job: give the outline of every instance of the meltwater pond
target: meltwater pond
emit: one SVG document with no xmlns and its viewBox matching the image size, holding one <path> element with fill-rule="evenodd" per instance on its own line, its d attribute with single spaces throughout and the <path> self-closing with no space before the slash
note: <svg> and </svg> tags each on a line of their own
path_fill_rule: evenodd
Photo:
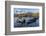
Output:
<svg viewBox="0 0 46 36">
<path fill-rule="evenodd" d="M 25 17 L 21 19 L 20 19 L 17 17 L 15 17 L 14 20 L 14 25 L 15 29 L 17 27 L 38 27 L 39 25 L 39 18 L 35 18 L 35 19 L 31 17 Z"/>
</svg>

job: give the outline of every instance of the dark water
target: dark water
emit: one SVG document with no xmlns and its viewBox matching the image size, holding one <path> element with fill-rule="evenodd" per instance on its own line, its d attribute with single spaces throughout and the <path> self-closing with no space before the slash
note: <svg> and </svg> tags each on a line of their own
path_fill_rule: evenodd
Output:
<svg viewBox="0 0 46 36">
<path fill-rule="evenodd" d="M 14 18 L 14 27 L 38 27 L 39 25 L 39 19 L 34 20 L 36 21 L 32 20 L 34 21 L 31 20 L 33 18 L 28 17 L 30 18 L 26 18 L 25 17 L 26 21 L 24 21 L 23 22 L 24 18 L 21 23 L 20 21 L 19 24 L 17 18 Z M 30 19 L 31 21 L 29 21 Z"/>
</svg>

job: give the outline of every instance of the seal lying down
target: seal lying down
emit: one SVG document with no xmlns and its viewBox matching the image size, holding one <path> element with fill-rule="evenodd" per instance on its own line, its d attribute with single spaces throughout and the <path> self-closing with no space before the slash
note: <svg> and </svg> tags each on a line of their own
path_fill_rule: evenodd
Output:
<svg viewBox="0 0 46 36">
<path fill-rule="evenodd" d="M 38 22 L 37 20 L 38 20 L 38 17 L 37 18 L 31 18 L 31 17 L 21 18 L 20 20 L 18 17 L 17 18 L 15 18 L 15 20 L 14 20 L 14 27 L 28 27 L 29 26 L 39 25 L 37 24 Z M 37 22 L 37 23 L 36 23 Z"/>
<path fill-rule="evenodd" d="M 22 23 L 23 24 L 27 23 L 28 24 L 36 22 L 36 20 L 39 18 L 33 18 L 31 19 L 26 20 L 26 19 L 21 20 L 17 20 L 17 23 Z M 27 21 L 27 22 L 26 23 L 26 21 Z"/>
</svg>

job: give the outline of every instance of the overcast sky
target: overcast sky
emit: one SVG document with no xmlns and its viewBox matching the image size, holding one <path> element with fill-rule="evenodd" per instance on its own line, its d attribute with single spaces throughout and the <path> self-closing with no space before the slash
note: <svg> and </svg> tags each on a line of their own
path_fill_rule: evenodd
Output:
<svg viewBox="0 0 46 36">
<path fill-rule="evenodd" d="M 15 8 L 14 11 L 15 14 L 26 13 L 38 13 L 39 11 L 39 9 L 34 8 L 36 9 L 30 8 Z"/>
</svg>

